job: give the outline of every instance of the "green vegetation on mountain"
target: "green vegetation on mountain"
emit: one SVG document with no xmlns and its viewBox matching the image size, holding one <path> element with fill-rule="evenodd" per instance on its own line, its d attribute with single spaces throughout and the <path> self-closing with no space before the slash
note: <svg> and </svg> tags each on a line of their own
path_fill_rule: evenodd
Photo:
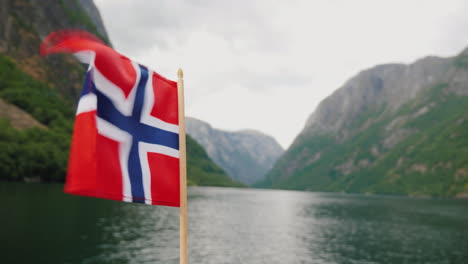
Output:
<svg viewBox="0 0 468 264">
<path fill-rule="evenodd" d="M 60 127 L 65 127 L 70 128 L 70 120 L 74 115 L 74 111 L 61 95 L 47 85 L 34 79 L 16 66 L 12 60 L 4 56 L 0 55 L 0 97 L 29 113 L 36 119 L 43 124 L 51 128 Z"/>
<path fill-rule="evenodd" d="M 59 0 L 60 7 L 65 11 L 65 13 L 69 19 L 73 24 L 82 25 L 92 33 L 98 37 L 106 43 L 109 44 L 110 42 L 106 36 L 100 33 L 96 26 L 91 19 L 89 15 L 87 15 L 85 11 L 77 0 Z"/>
<path fill-rule="evenodd" d="M 227 176 L 225 172 L 217 165 L 211 161 L 203 147 L 199 144 L 193 139 L 189 136 L 187 136 L 187 169 L 188 185 L 214 186 L 235 187 L 244 187 L 246 186 L 234 180 Z"/>
<path fill-rule="evenodd" d="M 263 133 L 253 130 L 231 131 L 224 131 L 213 127 L 209 124 L 203 121 L 190 117 L 186 119 L 186 132 L 205 148 L 209 157 L 218 165 L 233 179 L 247 185 L 255 183 L 264 178 L 266 173 L 270 170 L 274 163 L 284 151 L 274 138 Z"/>
<path fill-rule="evenodd" d="M 452 60 L 444 69 L 447 73 L 433 84 L 422 89 L 417 95 L 393 110 L 389 108 L 392 103 L 369 103 L 360 105 L 356 115 L 333 133 L 324 133 L 317 130 L 307 129 L 297 138 L 295 143 L 277 163 L 266 179 L 256 186 L 265 187 L 321 191 L 352 192 L 447 197 L 466 196 L 468 192 L 468 95 L 464 91 L 468 74 L 461 54 Z"/>
<path fill-rule="evenodd" d="M 0 180 L 16 181 L 35 180 L 46 182 L 62 182 L 65 176 L 73 121 L 73 109 L 54 89 L 32 78 L 21 70 L 8 58 L 0 55 L 0 98 L 12 104 L 29 113 L 47 128 L 35 127 L 24 129 L 17 129 L 13 128 L 10 121 L 5 118 L 0 118 L 0 176 Z M 188 182 L 192 185 L 225 186 L 243 186 L 228 177 L 221 169 L 210 160 L 202 147 L 191 138 L 187 136 L 188 164 Z"/>
<path fill-rule="evenodd" d="M 48 128 L 32 127 L 27 129 L 19 130 L 12 127 L 10 121 L 4 118 L 0 119 L 0 171 L 0 179 L 15 181 L 20 181 L 28 179 L 34 179 L 44 181 L 63 181 L 65 176 L 70 138 L 72 127 L 73 110 L 58 93 L 48 86 L 32 78 L 17 68 L 15 64 L 9 59 L 0 55 L 0 97 L 9 103 L 17 106 L 30 114 Z"/>
</svg>

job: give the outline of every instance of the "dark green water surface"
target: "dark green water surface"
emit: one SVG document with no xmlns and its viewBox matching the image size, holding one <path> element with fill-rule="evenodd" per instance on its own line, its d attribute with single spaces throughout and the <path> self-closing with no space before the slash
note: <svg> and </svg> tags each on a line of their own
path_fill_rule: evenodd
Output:
<svg viewBox="0 0 468 264">
<path fill-rule="evenodd" d="M 315 193 L 269 190 L 214 188 L 193 187 L 189 189 L 189 263 L 212 264 L 241 264 L 258 263 L 273 264 L 302 263 L 468 263 L 468 200 L 422 199 L 395 197 Z M 0 183 L 0 263 L 178 263 L 178 209 L 125 203 L 63 194 L 61 185 Z"/>
</svg>

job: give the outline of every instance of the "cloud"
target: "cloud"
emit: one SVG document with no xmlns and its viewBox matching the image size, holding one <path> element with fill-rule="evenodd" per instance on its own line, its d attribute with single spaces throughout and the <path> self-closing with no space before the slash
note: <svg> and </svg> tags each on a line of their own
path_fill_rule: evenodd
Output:
<svg viewBox="0 0 468 264">
<path fill-rule="evenodd" d="M 241 52 L 246 49 L 259 48 L 266 50 L 273 49 L 278 46 L 274 30 L 263 15 L 255 1 L 226 1 L 194 0 L 176 1 L 171 0 L 155 1 L 129 1 L 125 0 L 105 1 L 96 1 L 99 7 L 113 16 L 112 23 L 105 23 L 113 38 L 117 40 L 115 45 L 122 50 L 134 52 L 140 50 L 141 52 L 154 46 L 164 50 L 176 48 L 186 42 L 191 35 L 197 32 L 210 32 L 223 38 L 229 45 L 232 52 Z"/>
<path fill-rule="evenodd" d="M 360 0 L 296 0 L 282 1 L 260 0 L 159 0 L 94 0 L 100 10 L 111 39 L 117 50 L 173 79 L 178 67 L 184 68 L 186 83 L 187 113 L 211 123 L 216 127 L 227 129 L 253 128 L 274 135 L 285 148 L 300 131 L 306 120 L 320 101 L 360 71 L 378 64 L 398 62 L 408 63 L 427 55 L 454 55 L 468 45 L 468 16 L 468 2 L 464 0 L 394 0 L 390 1 Z"/>
</svg>

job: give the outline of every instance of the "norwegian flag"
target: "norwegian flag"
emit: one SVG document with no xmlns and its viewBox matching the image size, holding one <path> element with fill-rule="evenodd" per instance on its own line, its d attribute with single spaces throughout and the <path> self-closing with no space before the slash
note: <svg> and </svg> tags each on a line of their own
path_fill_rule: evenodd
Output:
<svg viewBox="0 0 468 264">
<path fill-rule="evenodd" d="M 58 31 L 48 35 L 41 46 L 41 55 L 56 53 L 73 53 L 81 62 L 89 64 L 83 89 L 77 109 L 71 147 L 65 192 L 72 194 L 90 196 L 123 201 L 180 207 L 179 168 L 179 132 L 177 83 L 163 77 L 144 66 L 134 62 L 104 44 L 92 34 L 81 31 Z"/>
</svg>

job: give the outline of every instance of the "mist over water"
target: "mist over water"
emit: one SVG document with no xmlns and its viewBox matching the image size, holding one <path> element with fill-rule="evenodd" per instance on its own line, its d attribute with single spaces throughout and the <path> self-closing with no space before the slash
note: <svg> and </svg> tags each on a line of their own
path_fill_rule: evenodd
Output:
<svg viewBox="0 0 468 264">
<path fill-rule="evenodd" d="M 189 263 L 211 264 L 228 263 L 423 263 L 464 263 L 468 257 L 468 200 L 420 199 L 400 197 L 336 194 L 267 190 L 191 187 L 189 193 Z M 179 223 L 178 208 L 148 206 L 66 195 L 61 192 L 62 185 L 0 183 L 0 197 L 3 201 L 0 207 L 0 253 L 1 263 L 178 263 L 178 227 Z"/>
</svg>

